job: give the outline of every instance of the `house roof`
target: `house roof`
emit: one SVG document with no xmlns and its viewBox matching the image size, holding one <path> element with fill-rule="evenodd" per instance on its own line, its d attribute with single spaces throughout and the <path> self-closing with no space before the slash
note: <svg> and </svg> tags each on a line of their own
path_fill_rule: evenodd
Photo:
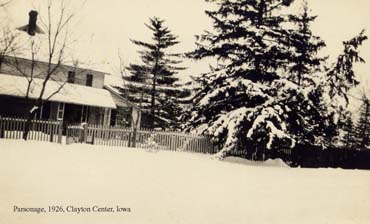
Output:
<svg viewBox="0 0 370 224">
<path fill-rule="evenodd" d="M 116 108 L 116 105 L 111 95 L 107 90 L 89 87 L 75 84 L 58 82 L 50 80 L 47 83 L 43 99 L 51 101 L 82 105 L 98 107 L 109 108 Z M 19 97 L 25 97 L 27 89 L 28 83 L 27 79 L 24 77 L 5 74 L 0 74 L 0 95 L 5 95 Z M 41 87 L 44 79 L 34 79 L 31 86 L 30 90 L 29 97 L 33 99 L 37 99 L 41 91 Z M 59 88 L 61 90 L 53 95 Z M 61 88 L 62 84 L 64 86 Z"/>
<path fill-rule="evenodd" d="M 141 109 L 135 104 L 128 100 L 122 96 L 120 95 L 119 91 L 115 88 L 109 85 L 104 85 L 104 88 L 109 91 L 112 96 L 114 101 L 117 106 L 129 105 L 129 106 L 133 107 L 138 110 L 141 111 Z"/>
<path fill-rule="evenodd" d="M 76 67 L 75 65 L 63 63 L 64 64 L 59 65 L 59 68 L 64 69 L 62 68 L 67 69 L 73 70 L 75 69 L 85 71 L 102 74 L 103 75 L 110 75 L 109 73 L 101 71 L 94 69 L 89 69 L 78 66 Z M 5 55 L 5 59 L 13 61 L 18 60 L 18 61 L 32 63 L 32 60 L 27 58 L 10 56 L 9 55 Z M 48 66 L 49 64 L 48 62 L 41 60 L 35 60 L 36 63 L 41 65 Z M 53 63 L 52 63 L 53 66 L 57 64 Z"/>
</svg>

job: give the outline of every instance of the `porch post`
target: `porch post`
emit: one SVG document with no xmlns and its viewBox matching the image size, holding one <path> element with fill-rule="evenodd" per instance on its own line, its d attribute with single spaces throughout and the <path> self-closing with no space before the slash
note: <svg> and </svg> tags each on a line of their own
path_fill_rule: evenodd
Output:
<svg viewBox="0 0 370 224">
<path fill-rule="evenodd" d="M 84 119 L 83 120 L 84 116 L 84 110 L 85 106 L 84 105 L 80 105 L 82 106 L 81 112 L 80 123 L 82 123 Z"/>
<path fill-rule="evenodd" d="M 85 121 L 84 122 L 88 123 L 89 121 L 89 114 L 90 110 L 88 109 L 91 107 L 87 106 L 86 107 L 86 114 Z"/>
<path fill-rule="evenodd" d="M 110 126 L 111 113 L 111 109 L 109 108 L 104 108 L 103 124 L 105 126 Z"/>
<path fill-rule="evenodd" d="M 43 111 L 43 105 L 42 103 L 39 111 L 40 112 L 39 117 L 40 121 L 42 119 Z"/>
</svg>

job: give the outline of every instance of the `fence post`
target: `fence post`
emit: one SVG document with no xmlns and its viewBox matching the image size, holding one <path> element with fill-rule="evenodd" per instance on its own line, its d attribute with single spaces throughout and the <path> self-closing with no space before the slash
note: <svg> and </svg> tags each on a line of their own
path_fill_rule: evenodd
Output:
<svg viewBox="0 0 370 224">
<path fill-rule="evenodd" d="M 0 115 L 0 138 L 4 138 L 5 137 L 4 133 L 5 135 L 4 131 L 5 133 L 3 126 L 4 126 L 3 123 L 4 123 L 2 118 L 1 117 Z"/>
<path fill-rule="evenodd" d="M 53 123 L 49 121 L 48 123 L 48 127 L 50 135 L 50 142 L 53 142 L 54 136 L 54 124 Z"/>
<path fill-rule="evenodd" d="M 84 123 L 83 126 L 83 143 L 87 143 L 88 128 L 88 124 L 86 123 Z"/>
<path fill-rule="evenodd" d="M 58 127 L 58 143 L 61 144 L 62 144 L 62 137 L 63 127 L 63 123 L 64 122 L 60 121 Z"/>
<path fill-rule="evenodd" d="M 128 135 L 128 147 L 131 147 L 131 143 L 132 139 L 131 137 L 131 133 L 129 130 Z"/>
<path fill-rule="evenodd" d="M 133 130 L 132 142 L 130 143 L 132 143 L 132 147 L 136 148 L 134 147 L 136 147 L 136 143 L 137 129 L 135 126 Z"/>
<path fill-rule="evenodd" d="M 92 145 L 95 145 L 95 131 L 97 130 L 93 129 L 92 132 Z"/>
</svg>

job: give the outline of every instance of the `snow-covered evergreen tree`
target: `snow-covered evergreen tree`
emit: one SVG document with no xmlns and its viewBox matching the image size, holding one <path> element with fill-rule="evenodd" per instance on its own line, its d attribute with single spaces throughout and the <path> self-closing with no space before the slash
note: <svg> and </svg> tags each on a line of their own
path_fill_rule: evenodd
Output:
<svg viewBox="0 0 370 224">
<path fill-rule="evenodd" d="M 151 115 L 149 119 L 152 128 L 160 127 L 165 128 L 177 126 L 178 119 L 181 109 L 177 101 L 188 94 L 180 84 L 175 83 L 179 80 L 176 76 L 179 70 L 186 69 L 178 66 L 182 61 L 177 59 L 179 55 L 169 53 L 168 50 L 179 43 L 176 36 L 172 34 L 170 30 L 164 26 L 164 20 L 155 17 L 150 19 L 150 24 L 145 26 L 153 32 L 152 43 L 135 40 L 131 40 L 134 44 L 142 48 L 139 52 L 141 60 L 140 64 L 130 64 L 126 69 L 132 74 L 124 79 L 129 82 L 123 89 L 122 94 L 133 102 L 139 105 Z"/>
<path fill-rule="evenodd" d="M 280 9 L 287 7 L 294 1 L 290 0 L 262 0 L 256 1 L 242 0 L 227 0 L 218 3 L 219 8 L 214 11 L 206 11 L 207 15 L 214 21 L 214 32 L 209 31 L 198 37 L 197 49 L 188 55 L 198 60 L 207 57 L 214 57 L 218 60 L 218 64 L 211 72 L 202 75 L 196 79 L 199 86 L 193 100 L 194 104 L 187 118 L 186 130 L 210 135 L 222 145 L 222 149 L 216 156 L 221 159 L 234 151 L 246 150 L 249 158 L 256 157 L 263 158 L 263 151 L 292 147 L 298 144 L 325 144 L 324 131 L 331 133 L 330 128 L 336 128 L 336 119 L 338 108 L 328 106 L 326 100 L 335 96 L 330 94 L 336 86 L 327 86 L 328 82 L 333 74 L 340 76 L 352 69 L 352 65 L 340 70 L 332 70 L 325 72 L 319 69 L 326 60 L 317 57 L 317 53 L 324 44 L 319 38 L 312 35 L 308 25 L 316 18 L 309 16 L 306 8 L 301 16 L 288 16 L 280 14 Z M 289 23 L 293 23 L 297 28 L 287 28 Z M 353 50 L 357 51 L 358 44 Z"/>
<path fill-rule="evenodd" d="M 357 125 L 356 130 L 357 132 L 356 145 L 361 148 L 364 148 L 370 145 L 370 101 L 364 95 L 363 100 L 363 102 L 360 111 L 360 116 Z"/>
<path fill-rule="evenodd" d="M 215 11 L 206 11 L 207 15 L 214 21 L 215 33 L 207 32 L 199 37 L 198 48 L 190 55 L 194 58 L 199 59 L 210 56 L 218 58 L 219 63 L 218 67 L 214 68 L 212 72 L 205 74 L 197 80 L 201 86 L 194 99 L 195 104 L 188 124 L 196 131 L 212 135 L 224 146 L 218 156 L 222 157 L 235 150 L 242 150 L 246 147 L 249 151 L 249 156 L 258 148 L 288 147 L 295 146 L 295 138 L 287 134 L 286 122 L 292 109 L 288 107 L 287 102 L 296 101 L 307 97 L 297 92 L 297 85 L 283 77 L 283 71 L 287 69 L 289 58 L 291 54 L 288 43 L 287 30 L 283 28 L 283 24 L 286 20 L 285 16 L 275 13 L 282 7 L 289 6 L 292 1 L 269 0 L 255 1 L 244 1 L 230 0 L 219 3 L 219 9 Z M 299 105 L 291 103 L 294 107 Z"/>
<path fill-rule="evenodd" d="M 323 76 L 324 67 L 327 58 L 319 56 L 319 51 L 327 45 L 325 43 L 320 37 L 313 34 L 311 30 L 311 24 L 316 21 L 317 16 L 311 16 L 307 1 L 304 0 L 300 10 L 297 15 L 288 15 L 288 24 L 292 27 L 287 30 L 289 38 L 288 44 L 291 50 L 288 68 L 285 73 L 285 77 L 290 81 L 297 85 L 298 91 L 301 92 L 305 100 L 302 102 L 287 102 L 287 104 L 294 103 L 298 103 L 298 107 L 292 106 L 294 109 L 292 116 L 293 120 L 290 120 L 291 129 L 295 130 L 295 137 L 298 144 L 315 144 L 317 141 L 317 136 L 320 135 L 320 127 L 325 126 L 323 123 L 326 119 L 322 119 L 322 110 L 326 109 L 321 107 L 321 100 L 322 91 L 317 91 L 316 87 L 321 84 L 320 81 L 320 75 Z M 306 126 L 310 128 L 302 128 L 302 126 Z"/>
<path fill-rule="evenodd" d="M 321 95 L 320 100 L 322 102 L 321 107 L 323 119 L 325 122 L 320 130 L 322 134 L 325 144 L 336 144 L 341 128 L 350 115 L 348 113 L 347 107 L 349 103 L 349 94 L 350 90 L 356 87 L 360 83 L 355 75 L 354 66 L 355 63 L 365 63 L 364 59 L 359 54 L 359 48 L 367 38 L 367 37 L 362 30 L 360 34 L 349 40 L 343 42 L 344 50 L 338 57 L 335 63 L 326 71 L 319 84 L 316 90 Z"/>
<path fill-rule="evenodd" d="M 329 94 L 331 98 L 344 98 L 347 105 L 349 101 L 348 95 L 349 90 L 355 87 L 360 83 L 357 78 L 353 67 L 354 63 L 365 63 L 365 61 L 359 54 L 359 48 L 364 41 L 368 39 L 363 29 L 360 34 L 348 41 L 343 41 L 344 49 L 343 53 L 338 56 L 336 63 L 332 67 L 327 73 L 327 83 L 330 88 Z"/>
<path fill-rule="evenodd" d="M 313 80 L 316 73 L 321 72 L 323 63 L 326 59 L 318 56 L 319 51 L 326 46 L 325 42 L 319 37 L 314 35 L 311 30 L 311 24 L 316 20 L 317 16 L 311 16 L 309 13 L 310 9 L 309 9 L 307 1 L 304 0 L 302 6 L 302 12 L 297 15 L 289 15 L 289 21 L 293 23 L 293 29 L 289 30 L 290 34 L 290 40 L 289 42 L 290 46 L 294 48 L 294 52 L 291 56 L 292 63 L 289 72 L 289 80 L 299 85 L 308 86 L 317 84 Z"/>
<path fill-rule="evenodd" d="M 354 124 L 351 116 L 348 116 L 344 124 L 342 130 L 343 128 L 342 144 L 347 148 L 352 148 L 356 146 L 356 135 L 355 126 Z"/>
</svg>

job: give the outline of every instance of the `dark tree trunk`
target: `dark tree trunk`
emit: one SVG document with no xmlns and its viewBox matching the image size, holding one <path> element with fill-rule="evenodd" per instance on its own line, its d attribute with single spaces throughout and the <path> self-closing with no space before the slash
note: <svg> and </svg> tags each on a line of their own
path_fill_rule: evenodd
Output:
<svg viewBox="0 0 370 224">
<path fill-rule="evenodd" d="M 363 135 L 361 143 L 361 147 L 364 148 L 368 145 L 369 141 L 368 125 L 369 121 L 370 109 L 370 105 L 368 101 L 364 102 L 366 103 L 365 112 L 365 117 L 364 132 L 362 133 Z"/>
<path fill-rule="evenodd" d="M 257 27 L 261 26 L 263 22 L 264 12 L 265 14 L 266 9 L 266 5 L 265 0 L 260 0 L 259 6 L 258 19 Z"/>
<path fill-rule="evenodd" d="M 153 83 L 151 95 L 151 119 L 152 117 L 151 122 L 151 128 L 154 128 L 155 112 L 155 103 L 156 87 L 156 74 L 154 74 L 153 81 Z"/>
<path fill-rule="evenodd" d="M 27 114 L 27 118 L 23 134 L 22 138 L 26 141 L 28 138 L 29 132 L 31 131 L 32 121 L 35 115 L 40 108 L 41 107 L 41 103 L 37 102 L 36 104 L 32 105 L 32 106 L 29 110 Z M 35 107 L 37 107 L 37 109 L 32 109 Z"/>
<path fill-rule="evenodd" d="M 156 58 L 155 65 L 153 71 L 153 80 L 151 96 L 151 118 L 152 116 L 151 124 L 151 128 L 154 128 L 155 120 L 155 103 L 156 87 L 158 68 L 158 58 Z"/>
<path fill-rule="evenodd" d="M 134 148 L 136 148 L 136 143 L 137 129 L 138 128 L 134 127 L 133 132 L 132 143 L 131 141 L 132 144 L 130 145 Z"/>
<path fill-rule="evenodd" d="M 25 127 L 22 138 L 25 140 L 29 139 L 28 138 L 29 132 L 30 132 L 33 118 L 36 112 L 29 112 L 27 116 L 27 120 L 25 126 Z"/>
</svg>

